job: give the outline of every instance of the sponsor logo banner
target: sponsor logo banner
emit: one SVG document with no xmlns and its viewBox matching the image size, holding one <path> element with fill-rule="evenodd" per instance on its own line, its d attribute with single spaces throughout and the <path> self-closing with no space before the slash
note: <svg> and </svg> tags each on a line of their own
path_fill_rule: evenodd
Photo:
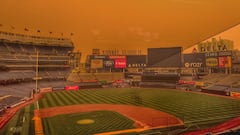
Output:
<svg viewBox="0 0 240 135">
<path fill-rule="evenodd" d="M 234 47 L 233 42 L 232 40 L 222 39 L 216 40 L 218 39 L 212 38 L 212 41 L 208 41 L 204 42 L 198 44 L 198 48 L 199 52 L 210 52 L 225 51 L 233 50 Z"/>
<path fill-rule="evenodd" d="M 181 84 L 186 84 L 193 85 L 197 82 L 194 81 L 191 81 L 179 80 L 178 83 Z"/>
<path fill-rule="evenodd" d="M 203 63 L 202 62 L 190 63 L 186 62 L 188 63 L 185 63 L 185 67 L 190 68 L 197 68 L 202 67 Z"/>
<path fill-rule="evenodd" d="M 115 68 L 126 68 L 126 59 L 115 59 L 115 63 L 114 61 L 115 65 Z"/>
<path fill-rule="evenodd" d="M 146 67 L 146 64 L 144 63 L 140 64 L 128 64 L 128 67 L 131 68 L 137 68 Z"/>
<path fill-rule="evenodd" d="M 107 67 L 113 67 L 114 65 L 114 61 L 112 60 L 108 60 L 104 61 L 104 66 Z"/>
<path fill-rule="evenodd" d="M 66 85 L 65 90 L 79 90 L 81 88 L 78 86 L 67 86 Z"/>
<path fill-rule="evenodd" d="M 197 86 L 204 86 L 204 82 L 198 82 L 198 81 L 194 84 Z"/>
<path fill-rule="evenodd" d="M 231 57 L 227 56 L 229 57 L 221 57 L 217 58 L 219 59 L 219 68 L 224 68 L 231 67 L 232 63 L 231 61 Z"/>
<path fill-rule="evenodd" d="M 227 51 L 225 52 L 218 52 L 218 56 L 232 56 L 232 51 Z"/>
<path fill-rule="evenodd" d="M 40 88 L 40 91 L 43 92 L 51 92 L 52 91 L 52 87 L 48 87 L 46 88 Z"/>
<path fill-rule="evenodd" d="M 111 56 L 110 54 L 109 59 L 126 59 L 126 56 L 125 55 L 121 55 Z"/>
<path fill-rule="evenodd" d="M 137 68 L 146 67 L 146 66 L 147 61 L 146 63 L 147 58 L 146 55 L 130 55 L 128 56 L 127 57 L 127 67 L 132 68 Z"/>
<path fill-rule="evenodd" d="M 221 52 L 206 52 L 205 55 L 206 59 L 208 57 L 215 57 L 228 56 L 232 56 L 232 51 L 224 51 L 226 52 L 223 51 Z"/>
<path fill-rule="evenodd" d="M 53 87 L 52 89 L 53 91 L 58 90 L 64 90 L 66 88 L 62 87 Z"/>
<path fill-rule="evenodd" d="M 203 53 L 198 53 L 194 54 L 185 54 L 183 55 L 184 61 L 184 66 L 188 68 L 198 68 L 207 66 L 204 64 L 206 63 L 205 60 L 205 54 Z"/>
<path fill-rule="evenodd" d="M 238 92 L 230 92 L 230 96 L 235 97 L 236 97 L 240 98 L 240 93 Z"/>
<path fill-rule="evenodd" d="M 101 59 L 92 59 L 91 62 L 91 67 L 92 69 L 103 68 L 103 60 Z"/>
<path fill-rule="evenodd" d="M 93 59 L 106 59 L 108 57 L 105 55 L 91 55 L 90 58 Z"/>
<path fill-rule="evenodd" d="M 209 67 L 217 67 L 218 65 L 218 58 L 207 58 L 206 61 L 206 66 Z"/>
</svg>

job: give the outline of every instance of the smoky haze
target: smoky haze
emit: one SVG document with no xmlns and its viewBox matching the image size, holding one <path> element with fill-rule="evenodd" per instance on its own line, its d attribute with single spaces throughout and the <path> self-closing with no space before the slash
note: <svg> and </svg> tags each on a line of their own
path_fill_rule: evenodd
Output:
<svg viewBox="0 0 240 135">
<path fill-rule="evenodd" d="M 62 32 L 64 37 L 70 37 L 68 33 L 75 33 L 72 37 L 77 50 L 80 50 L 84 54 L 91 53 L 91 48 L 110 49 L 141 49 L 144 51 L 151 47 L 172 47 L 181 46 L 185 49 L 197 43 L 232 27 L 240 23 L 240 0 L 234 0 L 229 1 L 225 0 L 73 0 L 69 1 L 65 0 L 6 0 L 0 2 L 0 14 L 1 18 L 0 23 L 4 25 L 1 29 L 28 34 L 36 34 L 50 36 L 60 36 Z M 29 32 L 22 31 L 26 26 L 29 30 Z M 9 28 L 13 25 L 14 29 Z M 39 29 L 40 33 L 35 32 Z M 49 35 L 50 30 L 53 34 Z"/>
</svg>

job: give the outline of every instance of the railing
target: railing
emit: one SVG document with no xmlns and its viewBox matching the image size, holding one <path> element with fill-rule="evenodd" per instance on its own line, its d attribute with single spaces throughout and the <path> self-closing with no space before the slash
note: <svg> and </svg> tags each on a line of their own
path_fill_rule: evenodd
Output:
<svg viewBox="0 0 240 135">
<path fill-rule="evenodd" d="M 0 31 L 0 40 L 6 40 L 4 41 L 23 43 L 40 45 L 57 46 L 61 46 L 72 47 L 73 45 L 72 41 L 70 39 L 64 38 L 45 37 L 35 36 L 20 34 L 13 33 L 9 32 L 6 32 Z"/>
</svg>

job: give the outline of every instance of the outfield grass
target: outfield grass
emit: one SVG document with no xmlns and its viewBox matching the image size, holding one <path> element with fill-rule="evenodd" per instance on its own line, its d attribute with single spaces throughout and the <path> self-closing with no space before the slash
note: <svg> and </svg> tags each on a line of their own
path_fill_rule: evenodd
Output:
<svg viewBox="0 0 240 135">
<path fill-rule="evenodd" d="M 134 128 L 133 123 L 134 125 L 134 122 L 121 115 L 116 112 L 106 111 L 93 111 L 95 112 L 83 113 L 68 114 L 55 116 L 54 117 L 44 118 L 43 119 L 44 134 L 47 135 L 91 135 L 91 134 L 104 132 L 120 130 L 126 129 L 130 129 Z M 88 124 L 77 124 L 78 119 L 79 120 L 83 120 L 85 119 L 89 119 L 94 121 L 94 123 Z"/>
</svg>

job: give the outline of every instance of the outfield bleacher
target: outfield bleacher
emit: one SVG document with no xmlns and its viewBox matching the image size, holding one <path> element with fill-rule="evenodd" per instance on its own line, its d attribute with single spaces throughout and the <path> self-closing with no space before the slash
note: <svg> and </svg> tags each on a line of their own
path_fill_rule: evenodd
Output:
<svg viewBox="0 0 240 135">
<path fill-rule="evenodd" d="M 213 84 L 217 83 L 218 82 L 229 75 L 226 74 L 212 73 L 213 74 L 209 74 L 203 77 L 202 81 L 210 85 Z"/>
<path fill-rule="evenodd" d="M 202 81 L 206 84 L 208 84 L 204 87 L 202 87 L 202 92 L 215 94 L 224 95 L 229 95 L 229 92 L 232 91 L 239 92 L 240 90 L 240 75 L 238 74 L 210 74 L 206 76 L 205 76 L 203 80 Z"/>
<path fill-rule="evenodd" d="M 229 75 L 222 79 L 218 82 L 215 84 L 218 85 L 231 86 L 232 85 L 239 84 L 240 82 L 240 75 L 238 74 L 233 74 Z"/>
</svg>

